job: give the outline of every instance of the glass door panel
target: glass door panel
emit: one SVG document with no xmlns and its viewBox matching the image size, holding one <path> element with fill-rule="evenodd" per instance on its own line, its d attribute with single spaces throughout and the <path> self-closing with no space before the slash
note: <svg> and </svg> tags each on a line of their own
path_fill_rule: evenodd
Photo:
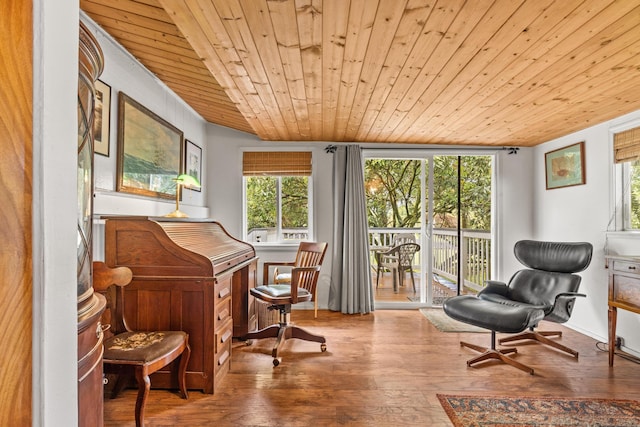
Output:
<svg viewBox="0 0 640 427">
<path fill-rule="evenodd" d="M 370 158 L 365 160 L 365 189 L 367 200 L 371 254 L 372 278 L 377 303 L 418 303 L 422 305 L 441 305 L 445 299 L 456 294 L 475 293 L 484 286 L 484 281 L 490 278 L 491 261 L 492 177 L 493 156 L 429 155 L 419 159 Z M 384 263 L 385 253 L 395 246 L 400 235 L 410 235 L 421 247 L 414 255 L 410 268 L 401 269 L 400 274 L 394 275 L 389 263 Z"/>
</svg>

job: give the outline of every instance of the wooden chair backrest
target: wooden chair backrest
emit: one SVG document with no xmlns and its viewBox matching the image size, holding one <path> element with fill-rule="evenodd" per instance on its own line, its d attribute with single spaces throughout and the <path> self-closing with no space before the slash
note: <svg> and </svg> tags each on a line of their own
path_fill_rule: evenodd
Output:
<svg viewBox="0 0 640 427">
<path fill-rule="evenodd" d="M 328 246 L 327 242 L 301 242 L 296 256 L 295 265 L 292 271 L 292 288 L 295 284 L 297 288 L 303 288 L 315 295 L 315 290 L 317 283 L 321 266 Z"/>
<path fill-rule="evenodd" d="M 323 260 L 327 249 L 327 243 L 321 242 L 301 242 L 298 249 L 295 262 L 295 267 L 307 267 L 317 265 L 322 265 Z"/>
<path fill-rule="evenodd" d="M 105 295 L 107 302 L 106 312 L 103 316 L 103 323 L 111 325 L 110 332 L 115 335 L 121 333 L 130 331 L 126 324 L 124 317 L 124 286 L 126 286 L 132 281 L 132 271 L 127 267 L 121 267 L 109 268 L 104 262 L 96 261 L 93 264 L 93 284 L 94 290 Z"/>
</svg>

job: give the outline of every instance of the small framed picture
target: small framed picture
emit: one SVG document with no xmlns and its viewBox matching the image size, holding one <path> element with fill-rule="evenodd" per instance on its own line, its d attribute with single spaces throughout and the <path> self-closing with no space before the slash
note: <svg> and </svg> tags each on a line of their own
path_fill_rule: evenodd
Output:
<svg viewBox="0 0 640 427">
<path fill-rule="evenodd" d="M 105 83 L 99 80 L 95 81 L 95 107 L 93 127 L 94 139 L 94 152 L 104 156 L 109 157 L 110 124 L 111 94 L 111 87 Z"/>
<path fill-rule="evenodd" d="M 585 173 L 584 141 L 545 153 L 545 160 L 546 190 L 571 186 L 586 184 Z"/>
<path fill-rule="evenodd" d="M 185 158 L 184 173 L 190 175 L 198 180 L 202 187 L 202 149 L 191 141 L 186 139 L 185 154 Z M 192 191 L 201 191 L 201 187 L 199 188 L 191 188 Z"/>
</svg>

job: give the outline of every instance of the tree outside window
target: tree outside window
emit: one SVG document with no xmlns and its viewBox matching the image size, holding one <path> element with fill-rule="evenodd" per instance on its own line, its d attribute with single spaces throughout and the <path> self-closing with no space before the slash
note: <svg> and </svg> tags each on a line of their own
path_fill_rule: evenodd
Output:
<svg viewBox="0 0 640 427">
<path fill-rule="evenodd" d="M 309 190 L 308 185 L 309 181 L 308 176 L 270 176 L 262 177 L 252 176 L 246 178 L 245 204 L 246 208 L 247 239 L 251 242 L 290 242 L 306 240 L 309 235 L 309 207 L 308 200 Z"/>
<path fill-rule="evenodd" d="M 434 167 L 434 228 L 456 228 L 458 215 L 457 189 L 458 183 L 458 161 L 461 160 L 461 225 L 462 229 L 491 230 L 491 156 L 453 156 L 442 155 L 433 157 Z M 421 186 L 420 177 L 422 164 L 422 160 L 386 159 L 367 159 L 365 165 L 365 188 L 367 203 L 369 228 L 420 228 L 421 202 Z"/>
</svg>

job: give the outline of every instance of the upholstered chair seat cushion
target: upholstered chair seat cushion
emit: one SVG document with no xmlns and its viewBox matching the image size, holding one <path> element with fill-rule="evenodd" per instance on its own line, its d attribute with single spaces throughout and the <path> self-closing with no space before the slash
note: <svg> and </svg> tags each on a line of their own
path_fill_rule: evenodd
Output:
<svg viewBox="0 0 640 427">
<path fill-rule="evenodd" d="M 283 297 L 291 297 L 291 285 L 283 285 L 273 284 L 271 285 L 264 285 L 256 287 L 256 291 L 263 293 L 276 298 Z M 310 297 L 311 295 L 306 289 L 302 288 L 298 288 L 298 298 L 306 297 Z"/>
<path fill-rule="evenodd" d="M 121 333 L 104 341 L 104 357 L 105 361 L 135 361 L 139 363 L 146 363 L 165 356 L 169 352 L 176 348 L 180 347 L 185 341 L 187 334 L 181 331 L 156 331 L 152 332 L 129 332 Z"/>
<path fill-rule="evenodd" d="M 460 321 L 498 332 L 509 333 L 517 333 L 537 324 L 541 320 L 543 319 L 545 314 L 543 309 L 532 306 L 520 305 L 508 305 L 496 302 L 478 299 L 477 297 L 469 295 L 464 295 L 446 300 L 444 304 L 444 308 L 448 316 Z"/>
</svg>

